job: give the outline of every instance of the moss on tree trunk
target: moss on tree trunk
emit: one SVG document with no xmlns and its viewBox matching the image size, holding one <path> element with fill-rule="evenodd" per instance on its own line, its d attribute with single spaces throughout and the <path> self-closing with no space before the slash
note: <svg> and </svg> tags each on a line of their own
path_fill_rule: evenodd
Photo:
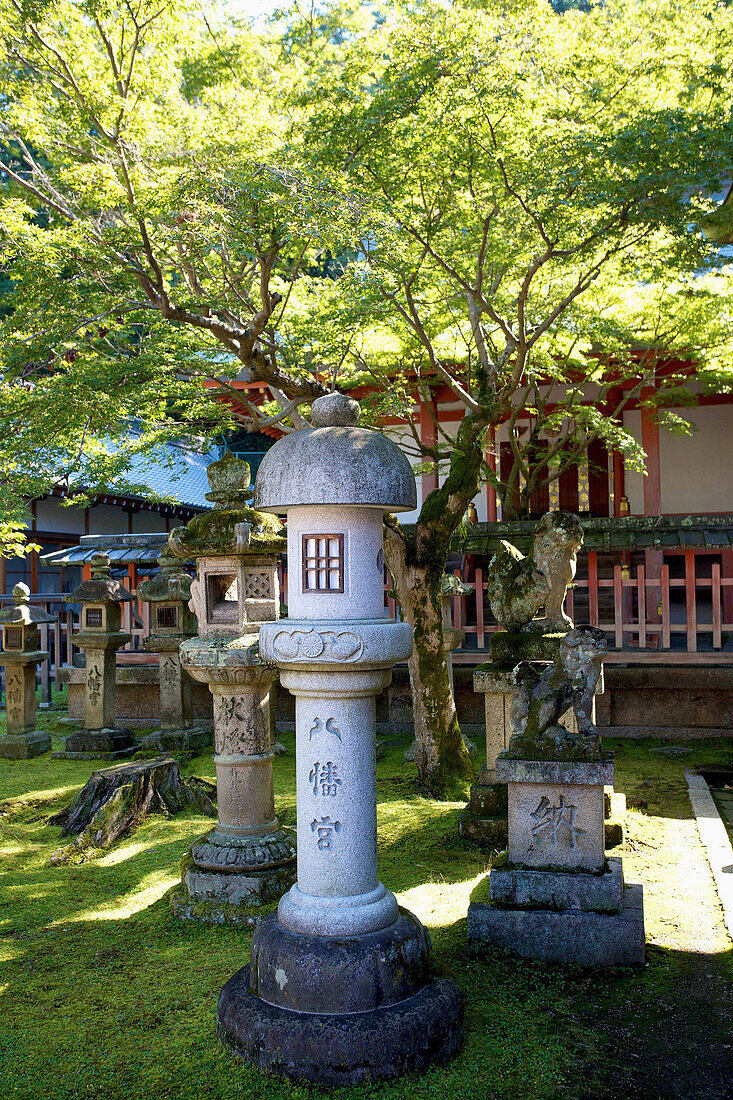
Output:
<svg viewBox="0 0 733 1100">
<path fill-rule="evenodd" d="M 487 422 L 483 417 L 470 414 L 461 422 L 446 481 L 424 501 L 416 527 L 414 540 L 408 540 L 394 517 L 388 519 L 385 531 L 385 548 L 387 561 L 403 616 L 413 629 L 414 649 L 409 665 L 417 749 L 416 762 L 421 780 L 436 797 L 462 796 L 466 783 L 473 775 L 473 767 L 462 738 L 451 688 L 442 627 L 442 584 L 451 539 L 478 488 L 483 457 L 483 437 Z"/>
</svg>

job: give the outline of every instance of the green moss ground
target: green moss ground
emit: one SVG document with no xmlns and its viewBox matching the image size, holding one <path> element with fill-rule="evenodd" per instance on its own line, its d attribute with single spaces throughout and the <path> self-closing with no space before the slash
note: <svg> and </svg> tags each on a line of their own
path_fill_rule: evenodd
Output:
<svg viewBox="0 0 733 1100">
<path fill-rule="evenodd" d="M 378 766 L 380 877 L 431 929 L 436 970 L 454 977 L 466 996 L 466 1036 L 463 1050 L 450 1065 L 392 1083 L 326 1092 L 269 1078 L 235 1062 L 218 1041 L 215 1030 L 217 994 L 228 977 L 247 961 L 252 932 L 175 921 L 167 894 L 179 880 L 181 856 L 211 822 L 199 816 L 154 817 L 111 852 L 81 865 L 50 867 L 45 862 L 59 843 L 59 830 L 44 823 L 81 788 L 96 765 L 41 757 L 30 761 L 0 761 L 0 1097 L 199 1100 L 203 1097 L 275 1100 L 300 1097 L 407 1098 L 459 1097 L 468 1100 L 502 1097 L 528 1098 L 679 1095 L 644 1089 L 627 1067 L 643 1066 L 650 1019 L 674 998 L 685 972 L 685 953 L 665 945 L 664 926 L 647 927 L 654 942 L 646 968 L 635 973 L 570 971 L 509 958 L 495 951 L 473 958 L 467 950 L 465 916 L 469 898 L 492 855 L 457 837 L 457 819 L 463 803 L 432 803 L 420 795 L 413 782 L 414 767 L 402 761 L 407 739 L 390 741 Z M 691 763 L 717 764 L 731 761 L 730 744 L 712 741 L 679 759 L 652 753 L 647 747 L 617 743 L 617 789 L 647 799 L 648 810 L 635 814 L 640 838 L 656 819 L 690 819 L 682 770 Z M 278 808 L 285 823 L 295 822 L 293 735 L 281 737 L 290 751 L 274 763 Z M 720 952 L 706 961 L 733 990 L 729 953 Z M 209 753 L 183 766 L 186 773 L 215 778 Z M 40 720 L 57 738 L 69 728 Z M 620 1035 L 605 1024 L 618 1018 L 626 1021 Z"/>
</svg>

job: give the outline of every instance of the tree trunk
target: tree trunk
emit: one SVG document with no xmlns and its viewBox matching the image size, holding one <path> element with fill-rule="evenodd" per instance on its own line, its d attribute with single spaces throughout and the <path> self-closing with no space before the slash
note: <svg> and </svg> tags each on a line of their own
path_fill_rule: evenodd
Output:
<svg viewBox="0 0 733 1100">
<path fill-rule="evenodd" d="M 48 862 L 52 864 L 64 863 L 88 849 L 105 849 L 138 826 L 147 815 L 158 812 L 168 817 L 190 807 L 209 816 L 217 816 L 210 796 L 215 794 L 215 786 L 194 778 L 187 782 L 182 779 L 177 761 L 165 758 L 151 761 L 124 763 L 94 772 L 71 806 L 50 818 L 47 823 L 62 826 L 62 836 L 76 836 L 72 843 L 54 852 Z"/>
<path fill-rule="evenodd" d="M 431 570 L 408 563 L 403 540 L 388 528 L 386 541 L 388 566 L 393 578 L 404 621 L 409 622 L 413 629 L 414 649 L 408 663 L 412 695 L 415 738 L 417 743 L 416 762 L 420 779 L 436 797 L 462 796 L 464 782 L 473 778 L 473 767 L 462 738 L 451 688 L 442 627 L 442 601 L 441 584 L 443 572 L 439 566 Z"/>
</svg>

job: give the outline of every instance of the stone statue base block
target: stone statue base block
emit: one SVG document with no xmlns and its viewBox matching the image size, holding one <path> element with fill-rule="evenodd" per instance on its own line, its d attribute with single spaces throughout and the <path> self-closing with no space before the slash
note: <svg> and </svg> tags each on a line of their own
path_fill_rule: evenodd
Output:
<svg viewBox="0 0 733 1100">
<path fill-rule="evenodd" d="M 9 734 L 0 736 L 0 757 L 11 759 L 28 759 L 50 751 L 52 746 L 49 734 L 44 731 L 36 730 L 18 734 Z"/>
<path fill-rule="evenodd" d="M 489 904 L 473 903 L 468 907 L 468 942 L 474 946 L 481 944 L 500 946 L 518 955 L 561 964 L 594 967 L 632 966 L 644 963 L 644 944 L 643 888 L 639 885 L 625 887 L 622 910 L 617 913 L 602 913 L 573 909 L 560 911 L 545 909 L 508 909 Z"/>
<path fill-rule="evenodd" d="M 478 817 L 467 811 L 458 816 L 458 831 L 461 838 L 478 843 L 484 842 L 494 848 L 502 850 L 506 847 L 508 835 L 507 817 Z"/>
<path fill-rule="evenodd" d="M 140 742 L 140 746 L 144 749 L 151 749 L 164 752 L 177 751 L 198 752 L 209 747 L 213 744 L 213 729 L 194 726 L 175 730 L 158 730 L 143 737 Z"/>
<path fill-rule="evenodd" d="M 612 784 L 614 776 L 613 760 L 589 761 L 565 761 L 512 759 L 502 753 L 497 760 L 496 773 L 497 779 L 508 783 L 508 859 L 511 864 L 530 868 L 596 872 L 603 868 L 605 859 L 604 831 L 604 785 Z"/>
<path fill-rule="evenodd" d="M 622 863 L 620 857 L 610 857 L 603 872 L 598 874 L 534 871 L 525 869 L 493 868 L 489 876 L 491 902 L 494 906 L 593 911 L 605 913 L 620 912 L 623 907 L 624 885 Z"/>
<path fill-rule="evenodd" d="M 465 839 L 490 843 L 495 847 L 505 848 L 507 840 L 507 783 L 495 783 L 495 773 L 484 768 L 480 772 L 476 783 L 471 786 L 469 803 L 465 811 L 459 816 L 458 825 L 459 835 Z"/>
<path fill-rule="evenodd" d="M 109 729 L 91 730 L 78 730 L 64 739 L 64 750 L 52 753 L 52 758 L 77 759 L 117 759 L 130 755 L 138 749 L 138 745 L 133 739 L 129 730 L 107 728 Z"/>
<path fill-rule="evenodd" d="M 388 928 L 356 937 L 330 937 L 291 933 L 271 914 L 260 923 L 253 938 L 250 966 L 237 972 L 222 989 L 218 1009 L 218 1031 L 223 1042 L 234 1054 L 270 1073 L 332 1086 L 356 1084 L 374 1079 L 385 1079 L 448 1060 L 457 1050 L 462 1036 L 463 1004 L 459 989 L 450 979 L 431 980 L 429 970 L 429 937 L 419 921 L 408 911 L 400 909 L 398 919 Z"/>
</svg>

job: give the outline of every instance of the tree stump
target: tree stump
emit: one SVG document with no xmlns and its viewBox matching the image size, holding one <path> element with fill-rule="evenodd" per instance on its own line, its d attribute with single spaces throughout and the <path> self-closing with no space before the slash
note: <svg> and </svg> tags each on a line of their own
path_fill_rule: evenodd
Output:
<svg viewBox="0 0 733 1100">
<path fill-rule="evenodd" d="M 154 760 L 123 763 L 94 772 L 74 802 L 66 809 L 48 819 L 49 824 L 62 826 L 62 836 L 75 836 L 75 841 L 51 854 L 49 864 L 65 863 L 76 854 L 89 849 L 105 849 L 136 828 L 147 815 L 157 812 L 169 817 L 189 807 L 214 818 L 217 814 L 211 799 L 215 796 L 215 786 L 195 777 L 186 782 L 181 775 L 178 762 L 170 758 L 159 758 Z"/>
</svg>

